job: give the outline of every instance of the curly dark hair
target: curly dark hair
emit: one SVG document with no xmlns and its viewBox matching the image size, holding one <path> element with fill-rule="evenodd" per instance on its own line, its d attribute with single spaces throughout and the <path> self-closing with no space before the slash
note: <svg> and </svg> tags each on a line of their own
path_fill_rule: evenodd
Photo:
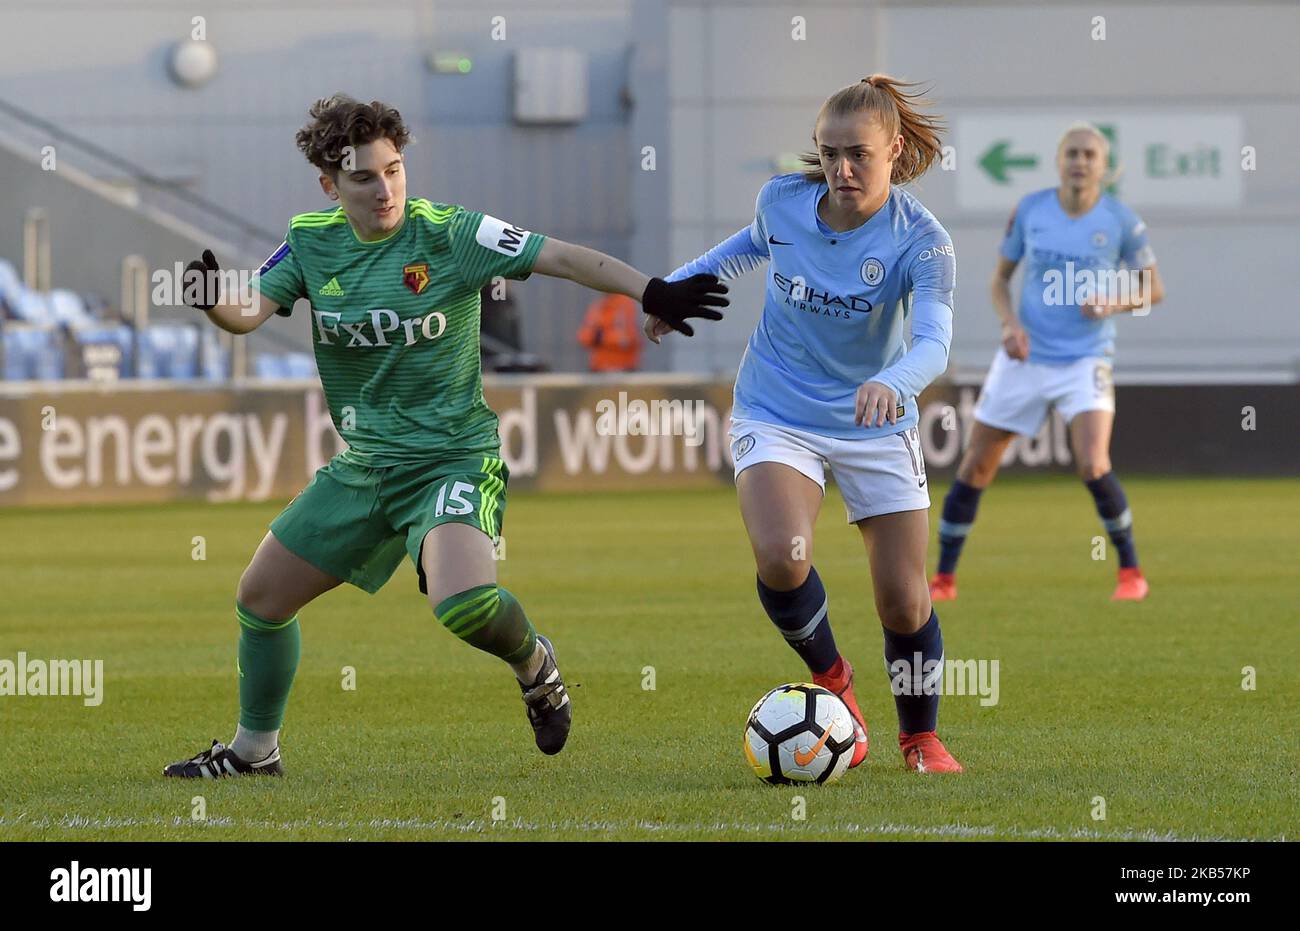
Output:
<svg viewBox="0 0 1300 931">
<path fill-rule="evenodd" d="M 399 112 L 381 101 L 363 103 L 348 95 L 339 92 L 328 98 L 319 99 L 309 110 L 311 121 L 296 133 L 296 144 L 310 163 L 331 177 L 337 177 L 344 157 L 343 149 L 350 144 L 355 148 L 386 137 L 400 153 L 410 141 L 411 136 Z"/>
</svg>

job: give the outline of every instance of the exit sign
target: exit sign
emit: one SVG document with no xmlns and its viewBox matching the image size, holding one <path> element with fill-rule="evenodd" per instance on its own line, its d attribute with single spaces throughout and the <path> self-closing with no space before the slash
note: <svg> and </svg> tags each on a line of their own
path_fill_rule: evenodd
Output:
<svg viewBox="0 0 1300 931">
<path fill-rule="evenodd" d="M 1110 191 L 1131 207 L 1156 206 L 1217 210 L 1239 207 L 1242 200 L 1242 122 L 1238 115 L 1218 113 L 1124 113 L 1052 111 L 1033 114 L 972 113 L 956 118 L 953 142 L 957 151 L 957 195 L 962 208 L 1009 210 L 1025 193 L 1060 184 L 1056 163 L 1057 144 L 1066 126 L 1082 119 L 1097 125 L 1111 141 L 1112 159 L 1119 176 Z"/>
</svg>

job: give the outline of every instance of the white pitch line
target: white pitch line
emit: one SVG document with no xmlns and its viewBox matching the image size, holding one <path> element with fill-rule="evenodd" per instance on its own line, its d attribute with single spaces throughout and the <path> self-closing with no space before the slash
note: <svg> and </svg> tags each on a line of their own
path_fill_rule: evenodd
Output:
<svg viewBox="0 0 1300 931">
<path fill-rule="evenodd" d="M 532 822 L 517 818 L 499 821 L 472 819 L 464 821 L 377 818 L 353 821 L 310 820 L 278 821 L 216 817 L 203 820 L 156 816 L 149 818 L 107 816 L 91 818 L 81 815 L 28 819 L 24 812 L 12 818 L 0 816 L 0 830 L 21 825 L 28 828 L 99 829 L 142 827 L 287 831 L 306 829 L 405 831 L 420 832 L 437 831 L 484 834 L 496 831 L 556 832 L 563 831 L 598 834 L 633 831 L 663 834 L 721 834 L 856 835 L 864 837 L 908 835 L 941 838 L 969 838 L 1200 842 L 1287 841 L 1286 834 L 1269 837 L 1244 838 L 1205 834 L 1180 835 L 1172 831 L 1161 832 L 1154 829 L 1111 831 L 1083 828 L 1023 828 L 959 823 L 926 825 L 886 822 L 866 825 L 849 823 L 823 825 L 812 822 L 747 823 L 743 822 L 663 823 L 640 820 L 617 821 L 575 820 Z"/>
</svg>

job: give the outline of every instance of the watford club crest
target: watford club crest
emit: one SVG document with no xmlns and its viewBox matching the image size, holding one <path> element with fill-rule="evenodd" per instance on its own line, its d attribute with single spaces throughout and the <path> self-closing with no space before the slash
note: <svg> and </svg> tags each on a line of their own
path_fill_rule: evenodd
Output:
<svg viewBox="0 0 1300 931">
<path fill-rule="evenodd" d="M 420 295 L 430 282 L 427 263 L 404 265 L 403 272 L 404 284 L 416 295 Z"/>
</svg>

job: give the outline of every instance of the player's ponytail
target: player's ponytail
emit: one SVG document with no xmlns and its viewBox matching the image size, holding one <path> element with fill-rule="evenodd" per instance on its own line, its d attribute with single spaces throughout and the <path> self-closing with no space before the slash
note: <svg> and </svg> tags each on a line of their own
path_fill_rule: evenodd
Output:
<svg viewBox="0 0 1300 931">
<path fill-rule="evenodd" d="M 903 184 L 920 177 L 941 154 L 941 144 L 939 134 L 945 127 L 941 118 L 920 112 L 919 107 L 929 104 L 921 91 L 910 93 L 905 89 L 918 86 L 883 74 L 873 74 L 857 83 L 841 89 L 830 96 L 821 107 L 814 125 L 813 141 L 816 146 L 816 126 L 825 117 L 865 114 L 878 119 L 891 140 L 897 135 L 903 135 L 903 147 L 892 168 L 890 183 Z M 800 154 L 800 161 L 807 166 L 803 176 L 812 183 L 825 180 L 819 155 L 815 152 Z"/>
</svg>

